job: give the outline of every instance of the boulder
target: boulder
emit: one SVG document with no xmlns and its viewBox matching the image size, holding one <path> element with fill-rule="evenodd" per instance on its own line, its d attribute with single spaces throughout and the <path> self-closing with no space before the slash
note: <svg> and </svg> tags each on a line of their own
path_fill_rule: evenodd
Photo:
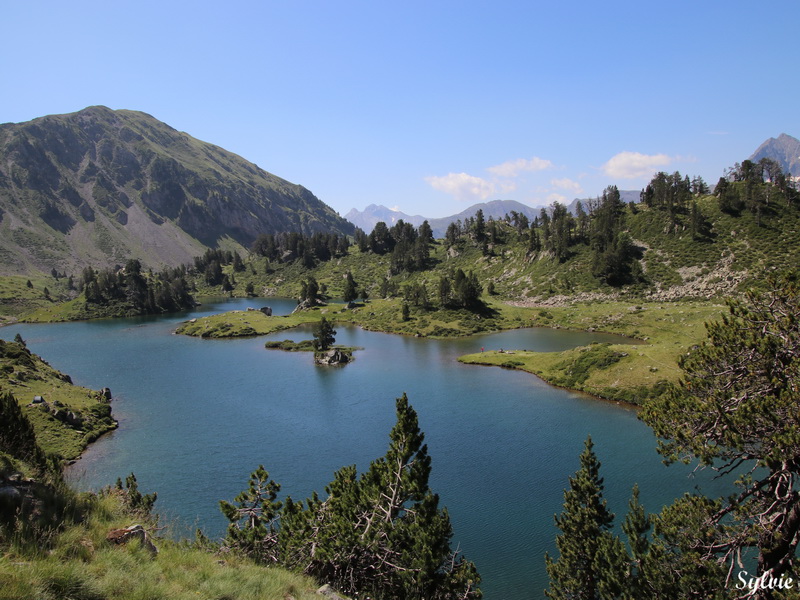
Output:
<svg viewBox="0 0 800 600">
<path fill-rule="evenodd" d="M 312 302 L 308 300 L 303 300 L 298 304 L 292 312 L 292 314 L 315 307 L 317 304 L 316 302 Z"/>
<path fill-rule="evenodd" d="M 132 525 L 126 528 L 118 529 L 112 529 L 107 535 L 106 540 L 114 544 L 121 545 L 133 539 L 139 539 L 143 547 L 150 551 L 153 556 L 158 555 L 158 550 L 152 542 L 151 538 L 142 525 Z"/>
<path fill-rule="evenodd" d="M 316 364 L 323 365 L 333 365 L 346 364 L 350 362 L 351 358 L 348 354 L 338 349 L 331 349 L 327 351 L 315 353 L 314 359 Z"/>
<path fill-rule="evenodd" d="M 268 316 L 272 316 L 272 308 L 268 306 L 264 306 L 266 307 L 261 307 L 260 310 L 264 315 Z"/>
<path fill-rule="evenodd" d="M 329 584 L 325 584 L 317 590 L 317 594 L 325 597 L 331 600 L 348 600 L 343 596 L 339 595 Z"/>
<path fill-rule="evenodd" d="M 66 423 L 73 427 L 79 428 L 83 426 L 84 422 L 83 416 L 76 412 L 68 411 L 65 416 L 64 419 Z"/>
</svg>

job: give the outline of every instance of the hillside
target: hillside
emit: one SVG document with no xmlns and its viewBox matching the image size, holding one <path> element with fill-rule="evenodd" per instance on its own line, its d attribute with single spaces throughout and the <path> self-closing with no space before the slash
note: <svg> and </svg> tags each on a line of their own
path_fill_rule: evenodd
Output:
<svg viewBox="0 0 800 600">
<path fill-rule="evenodd" d="M 354 227 L 302 186 L 292 184 L 221 148 L 190 137 L 144 113 L 96 106 L 71 114 L 42 117 L 26 123 L 0 125 L 0 274 L 51 272 L 77 273 L 83 266 L 108 267 L 135 256 L 146 267 L 159 268 L 187 263 L 210 247 L 247 248 L 259 234 L 288 231 L 352 233 Z"/>
<path fill-rule="evenodd" d="M 493 292 L 499 299 L 525 305 L 561 305 L 577 301 L 625 298 L 656 301 L 725 298 L 762 281 L 765 273 L 798 267 L 794 249 L 800 247 L 800 210 L 783 202 L 774 202 L 759 217 L 747 210 L 735 215 L 721 210 L 715 196 L 696 197 L 695 203 L 703 221 L 704 233 L 691 233 L 688 214 L 679 214 L 677 226 L 671 226 L 667 211 L 650 205 L 623 206 L 620 218 L 623 232 L 630 244 L 629 267 L 636 269 L 637 277 L 615 286 L 596 274 L 596 253 L 588 234 L 582 234 L 577 220 L 569 218 L 569 240 L 561 250 L 554 249 L 555 237 L 545 241 L 541 225 L 522 232 L 509 222 L 493 221 L 493 232 L 484 248 L 468 230 L 452 243 L 441 239 L 429 245 L 429 256 L 424 269 L 402 269 L 392 252 L 382 253 L 351 247 L 346 253 L 307 266 L 295 260 L 283 262 L 252 255 L 249 266 L 237 274 L 234 295 L 244 296 L 248 285 L 259 295 L 298 296 L 303 278 L 313 275 L 332 297 L 342 297 L 346 273 L 351 272 L 359 289 L 365 289 L 371 299 L 403 294 L 404 285 L 425 283 L 431 300 L 435 298 L 440 277 L 457 269 L 474 272 L 485 289 L 491 282 Z M 206 287 L 201 277 L 194 279 L 199 295 L 219 293 L 219 287 Z M 541 248 L 531 249 L 531 238 L 539 238 Z"/>
<path fill-rule="evenodd" d="M 38 444 L 45 453 L 56 455 L 64 459 L 76 459 L 91 441 L 117 426 L 111 415 L 110 392 L 96 391 L 73 385 L 70 377 L 54 369 L 42 359 L 28 350 L 24 341 L 18 338 L 16 342 L 0 341 L 0 394 L 13 394 L 20 405 L 20 409 L 35 431 Z"/>
</svg>

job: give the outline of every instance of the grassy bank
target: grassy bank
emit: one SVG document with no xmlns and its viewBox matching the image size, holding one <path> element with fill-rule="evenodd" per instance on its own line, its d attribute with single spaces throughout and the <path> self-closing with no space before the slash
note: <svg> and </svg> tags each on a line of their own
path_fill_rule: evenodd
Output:
<svg viewBox="0 0 800 600">
<path fill-rule="evenodd" d="M 68 376 L 56 370 L 36 355 L 28 351 L 24 344 L 0 341 L 0 391 L 9 392 L 16 398 L 24 413 L 34 426 L 38 443 L 46 453 L 55 454 L 65 459 L 77 458 L 88 444 L 117 425 L 111 416 L 111 406 L 103 397 L 101 392 L 74 385 Z M 37 396 L 45 401 L 34 404 L 34 400 Z"/>
<path fill-rule="evenodd" d="M 113 489 L 100 496 L 84 496 L 81 521 L 67 526 L 57 533 L 52 531 L 37 547 L 14 544 L 3 547 L 4 553 L 0 559 L 0 596 L 5 600 L 59 600 L 66 597 L 75 600 L 98 600 L 108 598 L 120 600 L 185 600 L 201 598 L 227 598 L 241 600 L 309 600 L 316 597 L 317 584 L 311 579 L 277 568 L 264 567 L 230 553 L 220 554 L 213 546 L 174 541 L 162 531 L 154 520 L 125 506 L 123 493 Z M 149 534 L 158 536 L 152 539 L 159 552 L 154 555 L 136 539 L 119 546 L 105 539 L 111 530 L 124 528 L 142 522 Z"/>
<path fill-rule="evenodd" d="M 269 317 L 258 311 L 234 311 L 190 320 L 181 324 L 175 331 L 180 334 L 208 338 L 220 338 L 264 335 L 318 321 L 323 316 L 339 325 L 343 324 L 359 326 L 367 330 L 422 337 L 449 338 L 536 325 L 537 313 L 529 308 L 517 307 L 492 300 L 487 301 L 485 310 L 475 311 L 450 309 L 444 310 L 427 309 L 410 306 L 408 320 L 402 318 L 402 300 L 398 298 L 386 298 L 361 303 L 350 309 L 341 304 L 331 304 L 306 310 L 290 315 Z"/>
<path fill-rule="evenodd" d="M 595 344 L 560 352 L 529 352 L 519 349 L 471 354 L 460 357 L 460 361 L 467 364 L 490 365 L 523 370 L 534 374 L 553 385 L 584 392 L 606 399 L 640 404 L 648 398 L 661 392 L 667 384 L 676 382 L 680 375 L 678 359 L 690 346 L 702 343 L 706 336 L 705 323 L 719 318 L 727 309 L 721 305 L 699 302 L 626 304 L 622 303 L 603 302 L 567 307 L 551 307 L 537 310 L 536 324 L 555 327 L 614 333 L 636 338 L 644 343 L 636 344 Z"/>
<path fill-rule="evenodd" d="M 323 313 L 317 309 L 284 316 L 267 316 L 259 311 L 245 311 L 237 310 L 191 320 L 181 323 L 175 333 L 204 338 L 222 338 L 243 337 L 268 334 L 296 327 L 304 324 L 317 322 Z"/>
<path fill-rule="evenodd" d="M 29 314 L 40 311 L 46 314 L 48 310 L 58 309 L 69 298 L 70 292 L 67 288 L 67 281 L 63 278 L 57 279 L 40 274 L 28 277 L 20 275 L 0 276 L 0 325 L 16 322 Z"/>
</svg>

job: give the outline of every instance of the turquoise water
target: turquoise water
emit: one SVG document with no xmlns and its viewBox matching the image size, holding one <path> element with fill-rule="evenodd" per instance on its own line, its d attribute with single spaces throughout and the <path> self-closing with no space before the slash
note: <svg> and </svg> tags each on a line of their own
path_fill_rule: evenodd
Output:
<svg viewBox="0 0 800 600">
<path fill-rule="evenodd" d="M 114 396 L 112 407 L 121 428 L 95 443 L 70 472 L 81 487 L 97 489 L 135 471 L 142 492 L 158 491 L 157 509 L 191 536 L 198 526 L 214 538 L 223 535 L 225 522 L 218 509 L 219 499 L 231 499 L 247 485 L 249 473 L 262 463 L 287 494 L 298 500 L 324 488 L 339 467 L 356 463 L 360 471 L 386 452 L 389 431 L 394 423 L 394 399 L 405 391 L 418 414 L 434 465 L 430 485 L 448 509 L 456 532 L 452 543 L 479 566 L 486 600 L 540 599 L 547 584 L 543 553 L 555 553 L 553 515 L 560 512 L 568 477 L 575 472 L 586 435 L 591 435 L 602 466 L 609 506 L 623 519 L 633 483 L 639 483 L 645 509 L 655 512 L 678 495 L 701 485 L 708 491 L 707 477 L 691 478 L 688 467 L 662 467 L 651 431 L 637 420 L 634 410 L 551 387 L 529 374 L 497 368 L 462 365 L 455 360 L 460 354 L 486 349 L 560 350 L 595 341 L 620 340 L 614 336 L 542 329 L 517 330 L 448 341 L 407 338 L 340 326 L 336 343 L 364 347 L 344 369 L 315 367 L 309 354 L 264 349 L 266 339 L 310 339 L 309 328 L 242 340 L 202 340 L 172 334 L 179 320 L 215 312 L 271 304 L 277 314 L 287 314 L 296 304 L 287 299 L 213 301 L 189 313 L 162 317 L 3 327 L 0 337 L 11 340 L 18 331 L 31 349 L 78 383 L 97 390 L 108 385 Z"/>
</svg>

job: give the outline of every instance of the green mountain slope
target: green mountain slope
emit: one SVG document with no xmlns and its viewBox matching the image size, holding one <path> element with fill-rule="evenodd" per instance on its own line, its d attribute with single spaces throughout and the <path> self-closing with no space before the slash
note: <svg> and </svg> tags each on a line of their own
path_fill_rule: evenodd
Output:
<svg viewBox="0 0 800 600">
<path fill-rule="evenodd" d="M 303 187 L 288 182 L 219 147 L 194 139 L 143 113 L 96 106 L 72 114 L 48 116 L 25 123 L 0 125 L 0 274 L 14 274 L 44 271 L 75 272 L 84 266 L 106 267 L 135 256 L 147 267 L 175 266 L 189 261 L 209 247 L 247 248 L 259 234 L 287 231 L 352 233 L 354 227 Z"/>
<path fill-rule="evenodd" d="M 572 240 L 562 261 L 545 247 L 537 251 L 530 249 L 530 230 L 521 233 L 506 221 L 494 221 L 495 239 L 484 250 L 469 232 L 453 242 L 438 240 L 430 246 L 430 256 L 424 270 L 394 272 L 392 254 L 378 254 L 352 246 L 345 255 L 307 267 L 299 259 L 283 262 L 252 256 L 247 268 L 235 274 L 236 285 L 233 294 L 243 296 L 249 284 L 258 295 L 298 296 L 303 279 L 313 275 L 332 297 L 342 297 L 346 273 L 351 272 L 359 289 L 365 289 L 370 297 L 403 296 L 404 286 L 425 283 L 431 302 L 435 303 L 440 278 L 456 269 L 474 271 L 484 289 L 491 284 L 494 294 L 500 299 L 523 305 L 559 305 L 582 301 L 622 299 L 660 301 L 720 298 L 735 294 L 762 281 L 766 273 L 800 268 L 797 251 L 800 246 L 800 210 L 783 202 L 771 204 L 759 219 L 747 210 L 736 216 L 720 211 L 716 197 L 704 196 L 695 199 L 706 223 L 707 235 L 693 236 L 689 228 L 687 215 L 678 215 L 678 226 L 668 230 L 669 219 L 665 211 L 652 207 L 626 205 L 623 214 L 624 230 L 638 251 L 633 259 L 641 273 L 639 280 L 614 287 L 592 273 L 596 254 L 588 240 L 578 240 L 573 224 Z M 200 276 L 194 280 L 200 295 L 219 293 L 219 287 L 207 287 Z"/>
</svg>

